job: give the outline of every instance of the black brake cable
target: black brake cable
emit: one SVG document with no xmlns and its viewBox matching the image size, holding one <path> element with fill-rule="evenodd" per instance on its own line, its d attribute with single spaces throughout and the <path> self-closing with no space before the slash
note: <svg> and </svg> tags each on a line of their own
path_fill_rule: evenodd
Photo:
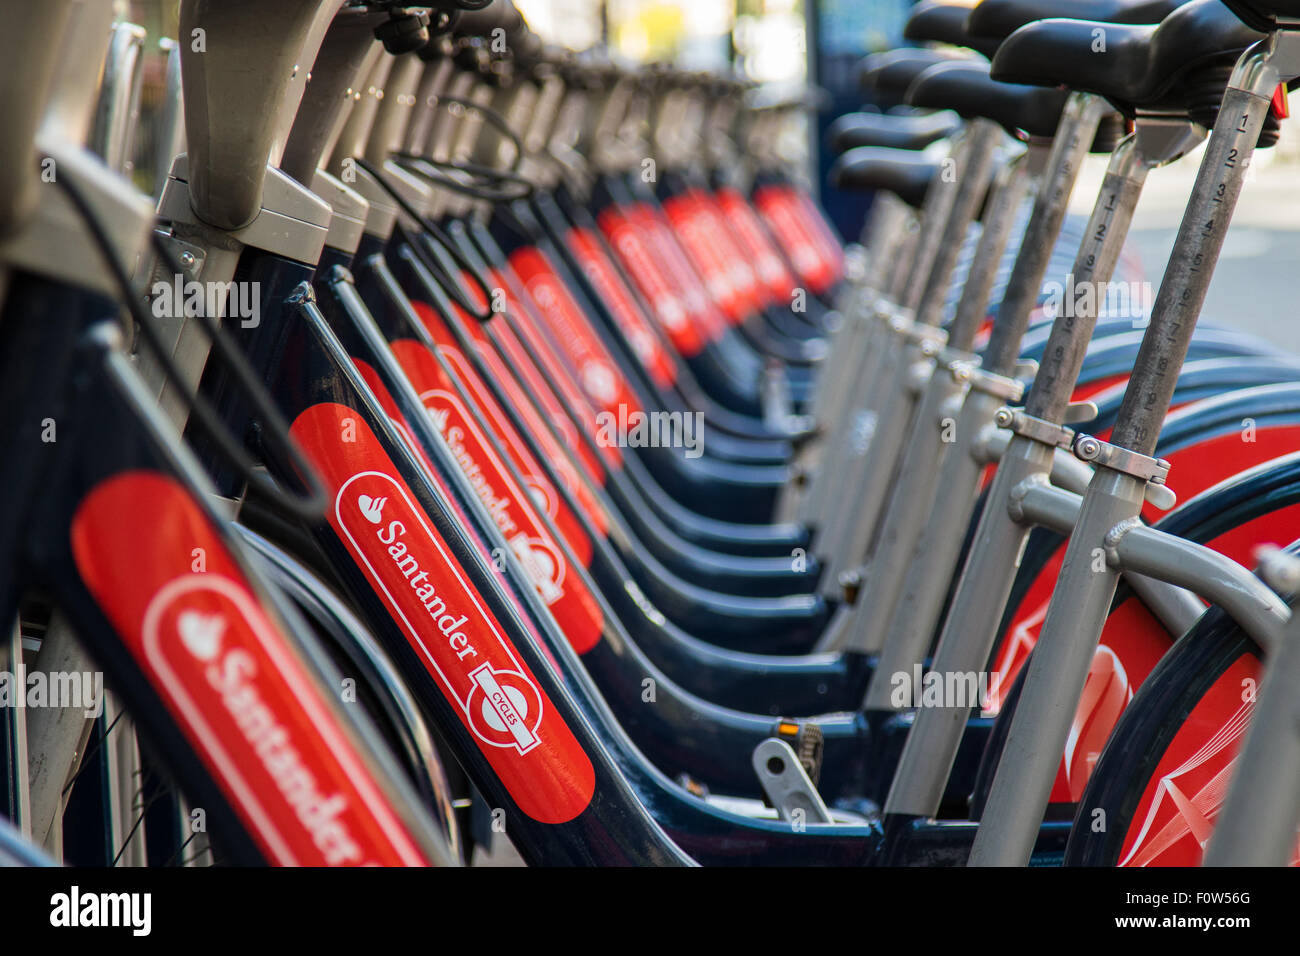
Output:
<svg viewBox="0 0 1300 956">
<path fill-rule="evenodd" d="M 459 106 L 469 112 L 477 112 L 505 138 L 515 147 L 515 156 L 510 167 L 510 172 L 516 171 L 525 153 L 522 140 L 499 112 L 491 108 L 466 98 L 445 94 L 437 94 L 435 107 L 448 106 Z"/>
<path fill-rule="evenodd" d="M 259 438 L 269 447 L 284 454 L 298 472 L 306 489 L 307 495 L 288 494 L 258 470 L 256 463 L 224 426 L 212 405 L 197 391 L 187 395 L 187 406 L 202 430 L 250 487 L 301 520 L 318 520 L 329 500 L 322 482 L 289 433 L 289 426 L 237 347 L 213 317 L 200 308 L 197 315 L 214 348 L 234 374 L 256 414 L 266 423 Z M 162 340 L 163 336 L 138 298 L 124 264 L 117 255 L 103 225 L 89 205 L 81 191 L 62 174 L 54 180 L 62 188 L 86 224 L 118 286 L 120 296 L 162 368 L 165 377 L 185 394 L 185 377 Z M 184 270 L 155 229 L 150 228 L 151 241 L 174 275 L 184 275 Z"/>
<path fill-rule="evenodd" d="M 439 160 L 409 152 L 395 153 L 398 160 L 417 161 L 436 169 L 449 169 L 496 183 L 509 183 L 520 188 L 517 196 L 501 192 L 491 194 L 483 187 L 464 183 L 451 177 L 434 175 L 432 170 L 417 170 L 419 174 L 462 194 L 498 202 L 506 202 L 528 198 L 536 188 L 533 182 L 517 172 L 525 154 L 525 148 L 521 138 L 498 111 L 463 97 L 441 94 L 436 97 L 435 107 L 458 106 L 469 112 L 476 112 L 514 146 L 514 156 L 508 170 L 500 170 L 467 160 L 457 161 Z"/>
<path fill-rule="evenodd" d="M 413 153 L 399 152 L 394 154 L 394 158 L 402 163 L 403 168 L 439 186 L 469 197 L 496 203 L 505 203 L 529 198 L 537 187 L 533 182 L 515 173 L 505 173 L 479 164 L 466 161 L 456 162 L 436 160 Z M 494 184 L 490 186 L 483 182 L 467 182 L 442 173 L 442 168 L 475 176 Z M 511 190 L 497 188 L 501 184 L 508 184 L 515 189 Z"/>
<path fill-rule="evenodd" d="M 456 277 L 451 275 L 440 263 L 431 261 L 399 220 L 398 228 L 402 230 L 413 250 L 420 255 L 423 263 L 443 285 L 445 290 L 458 306 L 480 322 L 489 321 L 494 315 L 490 306 L 493 297 L 492 288 L 474 265 L 465 258 L 442 228 L 414 208 L 387 179 L 383 172 L 367 160 L 358 156 L 354 161 L 373 178 L 399 205 L 405 213 L 426 231 L 425 240 L 431 244 L 435 242 L 442 247 L 455 264 L 480 288 L 485 305 L 483 309 L 470 302 Z"/>
</svg>

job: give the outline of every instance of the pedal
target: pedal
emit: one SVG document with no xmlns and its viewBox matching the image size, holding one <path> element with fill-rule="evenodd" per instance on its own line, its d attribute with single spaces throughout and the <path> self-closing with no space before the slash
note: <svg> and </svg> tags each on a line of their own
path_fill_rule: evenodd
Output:
<svg viewBox="0 0 1300 956">
<path fill-rule="evenodd" d="M 783 740 L 774 737 L 764 740 L 754 750 L 752 763 L 764 792 L 781 820 L 809 823 L 829 823 L 833 822 L 829 811 L 792 747 Z M 802 813 L 802 820 L 796 815 Z"/>
<path fill-rule="evenodd" d="M 824 735 L 819 725 L 793 720 L 783 719 L 777 723 L 774 736 L 788 744 L 794 751 L 801 764 L 814 786 L 819 783 L 824 750 Z"/>
</svg>

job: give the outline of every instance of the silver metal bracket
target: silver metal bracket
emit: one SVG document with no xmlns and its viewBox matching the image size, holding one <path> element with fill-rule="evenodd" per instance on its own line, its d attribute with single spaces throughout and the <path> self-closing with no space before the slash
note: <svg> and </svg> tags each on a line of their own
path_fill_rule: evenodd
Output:
<svg viewBox="0 0 1300 956">
<path fill-rule="evenodd" d="M 907 343 L 919 345 L 924 354 L 931 356 L 939 355 L 940 350 L 947 344 L 947 333 L 942 329 L 934 326 L 918 323 L 900 314 L 894 324 L 894 328 Z"/>
<path fill-rule="evenodd" d="M 1280 82 L 1286 82 L 1300 75 L 1300 23 L 1279 18 L 1277 22 L 1278 28 L 1253 47 L 1250 56 L 1244 56 L 1238 61 L 1229 80 L 1228 89 L 1236 89 L 1264 98 L 1270 97 Z"/>
<path fill-rule="evenodd" d="M 192 279 L 201 273 L 208 252 L 203 247 L 180 239 L 162 227 L 155 230 L 162 243 L 170 248 L 188 279 Z M 155 265 L 154 279 L 159 279 L 164 268 L 161 258 Z"/>
<path fill-rule="evenodd" d="M 1067 426 L 1029 415 L 1021 408 L 1002 407 L 995 413 L 994 424 L 1000 428 L 1009 430 L 1018 435 L 1051 447 L 1071 448 L 1075 437 L 1075 432 Z"/>
<path fill-rule="evenodd" d="M 244 245 L 313 265 L 319 261 L 333 213 L 325 201 L 275 167 L 267 167 L 261 205 L 253 220 L 241 228 L 226 234 Z M 165 221 L 208 229 L 213 228 L 198 218 L 191 205 L 188 154 L 180 154 L 175 160 L 159 201 L 158 216 Z"/>
<path fill-rule="evenodd" d="M 830 812 L 790 745 L 778 738 L 772 737 L 762 741 L 755 749 L 752 756 L 752 764 L 769 802 L 774 806 L 780 819 L 787 822 L 829 824 L 833 822 Z"/>
<path fill-rule="evenodd" d="M 1039 363 L 1033 359 L 1021 359 L 1017 361 L 1011 376 L 1022 381 L 1031 380 L 1037 375 L 1039 368 Z"/>
<path fill-rule="evenodd" d="M 1100 413 L 1097 403 L 1090 401 L 1068 404 L 1063 417 L 1063 424 L 1071 425 L 1095 420 Z"/>
<path fill-rule="evenodd" d="M 939 360 L 947 348 L 944 344 L 934 339 L 926 338 L 919 342 L 921 355 L 927 359 Z"/>
<path fill-rule="evenodd" d="M 1007 402 L 1017 402 L 1022 399 L 1025 389 L 1024 383 L 1018 379 L 996 374 L 969 363 L 955 363 L 949 367 L 955 381 L 968 384 L 970 389 Z"/>
<path fill-rule="evenodd" d="M 1134 136 L 1135 150 L 1143 165 L 1154 168 L 1166 165 L 1180 158 L 1205 139 L 1208 131 L 1181 115 L 1171 114 L 1146 113 L 1139 111 L 1135 117 Z"/>
<path fill-rule="evenodd" d="M 947 368 L 954 381 L 964 386 L 969 384 L 973 370 L 979 369 L 980 361 L 977 357 L 973 359 L 960 359 L 947 363 Z"/>
<path fill-rule="evenodd" d="M 902 311 L 893 301 L 883 295 L 874 295 L 866 304 L 870 310 L 870 317 L 892 326 L 895 320 L 904 318 Z"/>
<path fill-rule="evenodd" d="M 1063 424 L 1053 422 L 1028 415 L 1022 408 L 1005 407 L 995 412 L 994 423 L 997 427 L 1009 430 L 1016 434 L 1049 446 L 1072 449 L 1077 433 L 1067 425 L 1095 419 L 1099 411 L 1094 402 L 1070 404 L 1065 411 Z"/>
<path fill-rule="evenodd" d="M 1165 484 L 1170 466 L 1168 461 L 1147 456 L 1101 440 L 1087 434 L 1079 434 L 1074 438 L 1073 447 L 1075 455 L 1083 460 L 1108 469 L 1121 472 L 1151 483 Z"/>
<path fill-rule="evenodd" d="M 1162 510 L 1168 510 L 1176 505 L 1176 496 L 1166 483 L 1170 465 L 1168 461 L 1143 455 L 1085 434 L 1075 436 L 1072 449 L 1076 457 L 1093 465 L 1126 474 L 1146 482 L 1146 498 L 1153 505 Z"/>
<path fill-rule="evenodd" d="M 937 358 L 941 365 L 951 373 L 955 365 L 968 365 L 974 368 L 979 368 L 982 361 L 980 356 L 967 350 L 960 349 L 945 345 L 937 354 Z"/>
</svg>

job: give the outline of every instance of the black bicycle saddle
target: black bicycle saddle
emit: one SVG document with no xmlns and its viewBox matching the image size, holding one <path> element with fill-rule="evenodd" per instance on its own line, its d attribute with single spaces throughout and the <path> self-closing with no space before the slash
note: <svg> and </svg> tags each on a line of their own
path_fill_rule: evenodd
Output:
<svg viewBox="0 0 1300 956">
<path fill-rule="evenodd" d="M 923 149 L 930 144 L 955 133 L 961 124 L 955 116 L 948 112 L 911 115 L 890 115 L 854 112 L 840 116 L 829 125 L 826 141 L 837 154 L 853 148 L 873 146 L 915 150 Z"/>
<path fill-rule="evenodd" d="M 936 0 L 922 0 L 912 9 L 905 26 L 903 35 L 905 39 L 916 42 L 937 42 L 971 49 L 985 57 L 991 59 L 997 49 L 998 41 L 974 36 L 967 32 L 966 23 L 971 10 L 969 6 Z"/>
<path fill-rule="evenodd" d="M 860 147 L 846 152 L 835 161 L 829 172 L 829 179 L 835 188 L 849 190 L 884 190 L 892 192 L 914 207 L 920 207 L 931 182 L 941 168 L 941 162 L 924 158 L 922 154 L 914 151 L 879 147 Z"/>
<path fill-rule="evenodd" d="M 1203 111 L 1207 100 L 1217 107 L 1232 66 L 1245 50 L 1264 37 L 1246 25 L 1219 0 L 1193 0 L 1175 10 L 1157 25 L 1119 25 L 1082 20 L 1048 19 L 1025 25 L 1005 40 L 991 63 L 991 76 L 1007 82 L 1066 87 L 1103 96 L 1127 114 L 1143 109 Z M 1093 50 L 1097 30 L 1104 30 L 1105 53 Z"/>
<path fill-rule="evenodd" d="M 1104 22 L 1108 24 L 1156 24 L 1188 0 L 983 0 L 969 10 L 965 29 L 970 36 L 982 38 L 986 42 L 1000 42 L 1022 26 L 1038 20 L 1055 19 L 1071 19 Z"/>
<path fill-rule="evenodd" d="M 910 105 L 921 108 L 951 110 L 966 118 L 982 117 L 993 120 L 1014 133 L 1021 132 L 1033 136 L 1050 137 L 1055 132 L 1066 96 L 1057 90 L 999 82 L 990 78 L 988 64 L 970 62 L 934 65 L 920 74 L 908 89 L 905 98 Z"/>
<path fill-rule="evenodd" d="M 965 118 L 989 118 L 1017 136 L 1050 137 L 1054 135 L 1068 95 L 1067 91 L 993 80 L 986 64 L 968 62 L 936 65 L 919 75 L 906 93 L 906 102 L 920 108 L 953 110 Z M 1110 113 L 1101 123 L 1091 151 L 1102 153 L 1110 152 L 1123 134 L 1121 117 Z"/>
<path fill-rule="evenodd" d="M 901 48 L 869 55 L 863 58 L 860 65 L 860 87 L 863 94 L 875 98 L 899 102 L 908 85 L 923 70 L 937 63 L 965 59 L 948 52 L 918 48 Z"/>
</svg>

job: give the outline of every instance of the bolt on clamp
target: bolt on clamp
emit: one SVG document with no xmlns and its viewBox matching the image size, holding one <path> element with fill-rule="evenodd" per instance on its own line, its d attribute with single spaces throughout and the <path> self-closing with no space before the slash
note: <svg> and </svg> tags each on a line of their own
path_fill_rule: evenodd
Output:
<svg viewBox="0 0 1300 956">
<path fill-rule="evenodd" d="M 968 384 L 970 389 L 1007 402 L 1017 402 L 1023 397 L 1025 388 L 1024 383 L 1017 379 L 994 373 L 969 363 L 954 363 L 950 368 L 955 381 Z"/>
<path fill-rule="evenodd" d="M 947 342 L 947 333 L 943 329 L 933 326 L 923 324 L 908 320 L 905 327 L 897 329 L 904 340 L 909 343 L 919 345 L 923 351 L 928 348 L 933 349 L 930 355 L 937 355 Z"/>
<path fill-rule="evenodd" d="M 994 414 L 994 424 L 1017 435 L 1051 447 L 1071 448 L 1076 433 L 1067 426 L 1029 415 L 1023 409 L 1003 406 Z"/>
<path fill-rule="evenodd" d="M 906 322 L 907 318 L 902 309 L 890 299 L 883 295 L 879 295 L 873 300 L 871 317 L 884 322 L 892 327 L 896 327 L 899 323 Z"/>
<path fill-rule="evenodd" d="M 1094 465 L 1129 475 L 1146 483 L 1146 499 L 1160 510 L 1168 510 L 1176 504 L 1176 497 L 1173 491 L 1166 486 L 1170 463 L 1166 460 L 1147 456 L 1084 434 L 1077 434 L 1072 445 L 1073 452 L 1079 459 Z"/>
<path fill-rule="evenodd" d="M 955 365 L 968 365 L 974 368 L 980 368 L 983 359 L 977 354 L 965 349 L 961 349 L 950 345 L 945 345 L 937 352 L 937 357 L 942 366 L 952 372 Z M 956 381 L 965 382 L 966 378 L 955 379 Z"/>
</svg>

